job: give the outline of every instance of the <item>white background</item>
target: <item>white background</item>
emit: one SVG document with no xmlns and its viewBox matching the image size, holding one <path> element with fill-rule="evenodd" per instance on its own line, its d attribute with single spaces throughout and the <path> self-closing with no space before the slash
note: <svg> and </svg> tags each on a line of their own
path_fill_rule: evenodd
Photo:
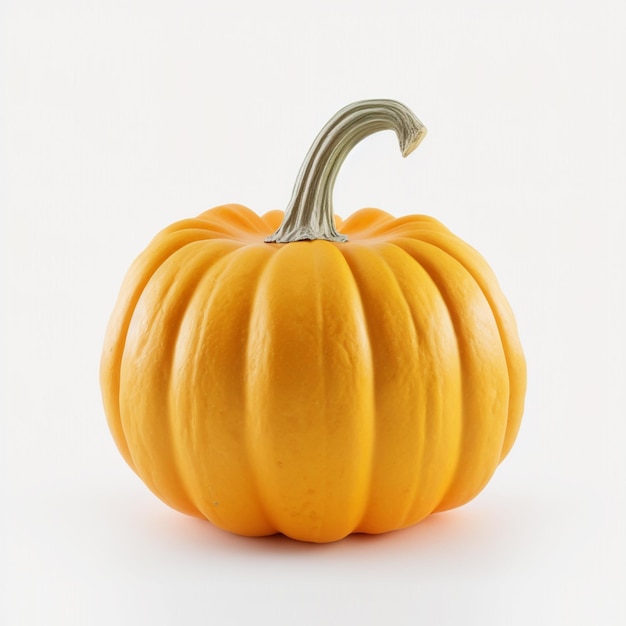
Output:
<svg viewBox="0 0 626 626">
<path fill-rule="evenodd" d="M 2 256 L 1 575 L 0 624 L 240 624 L 270 621 L 277 624 L 625 624 L 625 524 L 625 269 L 626 5 L 620 0 L 430 1 L 414 0 L 214 1 L 14 1 L 1 3 L 0 159 Z M 157 231 L 174 221 L 233 200 L 260 212 L 285 207 L 301 160 L 318 130 L 336 110 L 353 100 L 394 97 L 411 107 L 430 130 L 416 153 L 403 161 L 392 133 L 381 133 L 356 147 L 337 182 L 334 207 L 344 216 L 362 206 L 377 206 L 395 214 L 426 213 L 436 217 L 482 252 L 495 270 L 517 316 L 530 370 L 527 407 L 518 442 L 484 492 L 467 507 L 431 518 L 409 530 L 371 538 L 357 536 L 326 546 L 303 545 L 280 537 L 245 540 L 169 510 L 151 495 L 121 459 L 107 430 L 98 384 L 98 361 L 105 326 L 126 268 Z"/>
</svg>

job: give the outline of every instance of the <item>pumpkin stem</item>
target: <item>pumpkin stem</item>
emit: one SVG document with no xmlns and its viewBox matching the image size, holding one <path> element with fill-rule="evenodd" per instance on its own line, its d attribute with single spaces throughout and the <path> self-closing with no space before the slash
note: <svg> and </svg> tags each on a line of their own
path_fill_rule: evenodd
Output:
<svg viewBox="0 0 626 626">
<path fill-rule="evenodd" d="M 426 134 L 426 128 L 408 108 L 396 101 L 379 99 L 355 102 L 340 110 L 321 130 L 308 152 L 302 165 L 282 223 L 275 233 L 265 239 L 266 242 L 288 243 L 293 241 L 323 239 L 336 242 L 345 242 L 349 238 L 337 232 L 334 222 L 332 196 L 335 181 L 343 161 L 356 144 L 369 135 L 382 130 L 394 130 L 397 134 L 403 157 L 408 156 L 417 146 Z"/>
</svg>

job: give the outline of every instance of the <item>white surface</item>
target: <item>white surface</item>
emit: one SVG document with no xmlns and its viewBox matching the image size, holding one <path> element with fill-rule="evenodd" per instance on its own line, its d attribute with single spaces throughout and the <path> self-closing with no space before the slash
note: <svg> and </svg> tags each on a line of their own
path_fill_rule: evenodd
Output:
<svg viewBox="0 0 626 626">
<path fill-rule="evenodd" d="M 625 624 L 625 453 L 624 281 L 625 145 L 626 6 L 621 0 L 493 2 L 347 1 L 120 2 L 18 0 L 1 3 L 0 159 L 2 258 L 2 476 L 0 624 L 240 624 L 272 621 L 278 624 Z M 432 518 L 410 530 L 374 538 L 355 537 L 327 546 L 302 545 L 279 537 L 262 540 L 240 539 L 169 510 L 152 496 L 124 464 L 109 436 L 100 402 L 97 370 L 103 331 L 126 268 L 153 235 L 168 223 L 225 202 L 238 201 L 260 212 L 285 206 L 303 155 L 322 124 L 345 103 L 368 97 L 393 97 L 409 105 L 429 128 L 429 136 L 412 156 L 402 161 L 391 132 L 372 137 L 350 156 L 336 187 L 335 206 L 343 216 L 366 204 L 398 214 L 421 212 L 433 215 L 480 250 L 494 268 L 516 313 L 530 368 L 527 408 L 518 442 L 485 491 L 467 507 Z"/>
</svg>

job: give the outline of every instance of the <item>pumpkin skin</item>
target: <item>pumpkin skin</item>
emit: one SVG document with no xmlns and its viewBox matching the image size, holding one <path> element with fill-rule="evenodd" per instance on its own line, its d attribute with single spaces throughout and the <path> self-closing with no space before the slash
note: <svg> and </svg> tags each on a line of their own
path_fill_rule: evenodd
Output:
<svg viewBox="0 0 626 626">
<path fill-rule="evenodd" d="M 413 216 L 398 218 L 376 209 L 362 209 L 337 225 L 350 239 L 345 244 L 322 240 L 265 244 L 264 239 L 279 226 L 284 214 L 276 210 L 261 217 L 240 205 L 225 205 L 172 225 L 157 235 L 132 266 L 124 282 L 107 331 L 101 364 L 101 384 L 108 423 L 121 455 L 151 490 L 171 507 L 238 534 L 256 536 L 278 533 L 310 542 L 332 542 L 354 532 L 380 533 L 413 525 L 430 514 L 465 504 L 481 491 L 514 443 L 522 415 L 526 381 L 525 363 L 514 318 L 490 268 L 478 253 L 431 217 Z"/>
</svg>

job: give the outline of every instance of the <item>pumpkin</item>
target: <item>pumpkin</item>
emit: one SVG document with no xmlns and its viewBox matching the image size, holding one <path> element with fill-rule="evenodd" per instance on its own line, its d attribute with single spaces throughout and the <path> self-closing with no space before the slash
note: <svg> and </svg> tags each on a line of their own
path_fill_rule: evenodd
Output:
<svg viewBox="0 0 626 626">
<path fill-rule="evenodd" d="M 367 100 L 344 107 L 323 129 L 306 157 L 285 214 L 275 210 L 261 216 L 238 204 L 222 205 L 164 228 L 135 261 L 126 276 L 107 330 L 101 362 L 101 388 L 110 431 L 124 459 L 154 493 L 173 508 L 244 536 L 259 536 L 280 533 L 302 541 L 330 542 L 354 533 L 380 533 L 413 525 L 430 514 L 465 504 L 481 491 L 515 440 L 522 414 L 526 382 L 525 363 L 513 315 L 494 275 L 479 253 L 430 216 L 414 215 L 398 218 L 375 208 L 361 209 L 343 221 L 333 214 L 332 191 L 337 172 L 350 149 L 370 133 L 391 128 L 397 133 L 404 156 L 414 150 L 426 129 L 406 107 L 391 100 Z"/>
</svg>

